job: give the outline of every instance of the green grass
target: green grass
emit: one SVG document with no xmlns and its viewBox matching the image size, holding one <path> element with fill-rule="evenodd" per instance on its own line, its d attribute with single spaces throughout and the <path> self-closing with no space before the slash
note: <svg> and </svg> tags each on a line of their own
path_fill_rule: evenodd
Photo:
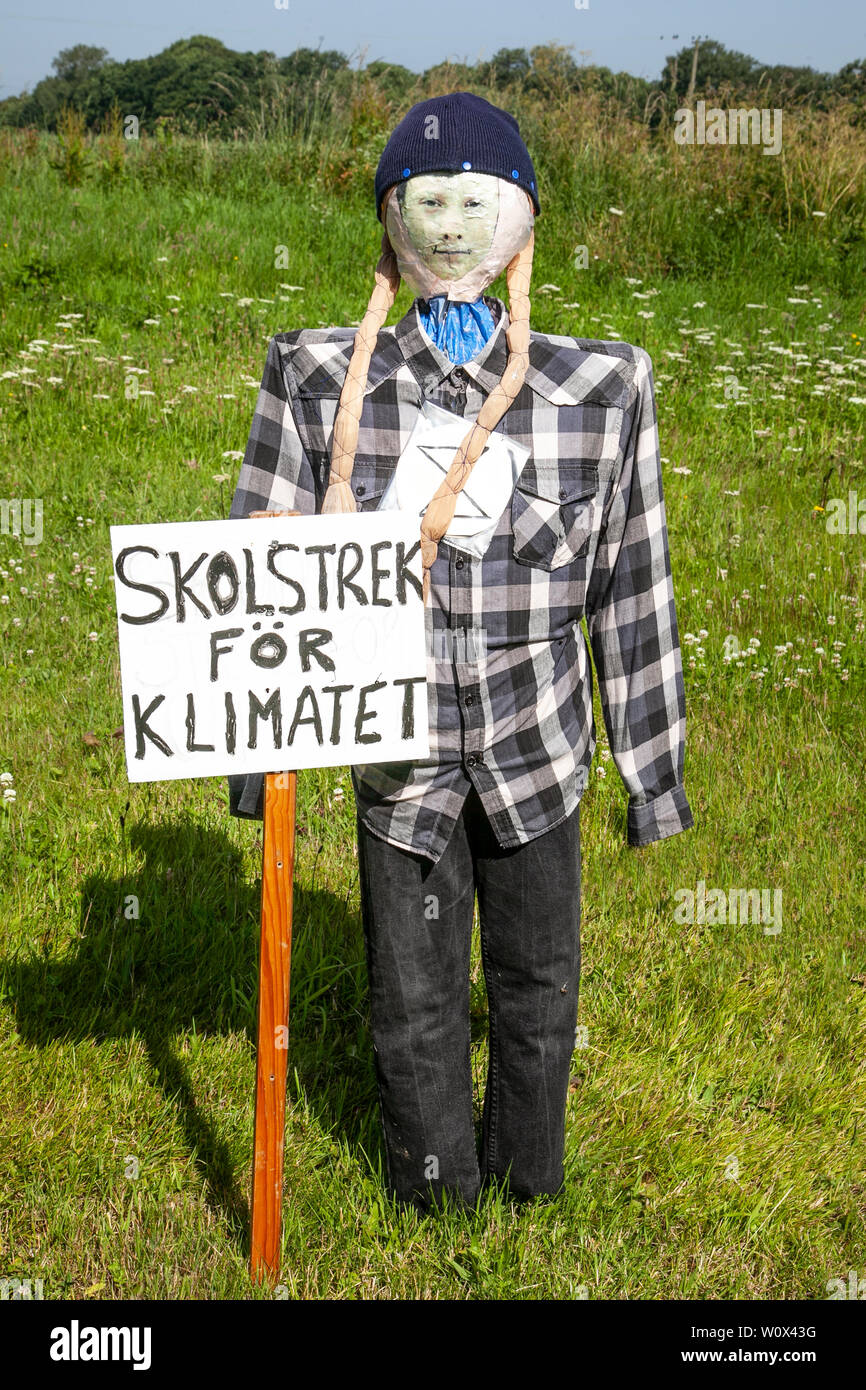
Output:
<svg viewBox="0 0 866 1390">
<path fill-rule="evenodd" d="M 686 784 L 696 828 L 639 852 L 625 846 L 625 794 L 603 739 L 581 810 L 583 976 L 567 1130 L 566 1191 L 556 1202 L 517 1208 L 491 1194 L 477 1218 L 400 1216 L 382 1193 L 383 1156 L 369 1033 L 351 787 L 346 769 L 300 773 L 282 1290 L 299 1298 L 827 1298 L 827 1280 L 866 1270 L 866 1177 L 863 1160 L 866 963 L 863 784 L 865 534 L 830 534 L 821 508 L 852 489 L 864 499 L 863 172 L 842 135 L 819 134 L 780 163 L 751 150 L 657 150 L 630 143 L 580 145 L 569 178 L 546 177 L 533 278 L 534 329 L 638 342 L 654 359 L 666 500 L 687 696 Z M 338 195 L 311 162 L 275 148 L 192 145 L 129 151 L 123 177 L 68 186 L 40 145 L 1 158 L 0 436 L 4 497 L 43 498 L 43 542 L 0 535 L 2 666 L 1 767 L 16 795 L 0 804 L 3 933 L 0 939 L 0 1277 L 43 1278 L 45 1297 L 273 1298 L 248 1280 L 247 1253 L 254 1086 L 260 826 L 230 819 L 223 780 L 128 786 L 117 728 L 122 718 L 108 526 L 227 515 L 270 334 L 289 328 L 360 320 L 380 239 L 364 156 Z M 783 930 L 768 935 L 760 923 L 678 923 L 676 892 L 709 887 L 782 889 Z M 471 1028 L 479 1107 L 485 1067 L 486 1005 L 475 926 Z M 538 170 L 563 170 L 568 131 L 533 153 Z M 589 268 L 575 268 L 574 245 L 589 245 Z M 410 307 L 404 286 L 389 322 Z M 812 218 L 823 185 L 828 217 Z"/>
</svg>

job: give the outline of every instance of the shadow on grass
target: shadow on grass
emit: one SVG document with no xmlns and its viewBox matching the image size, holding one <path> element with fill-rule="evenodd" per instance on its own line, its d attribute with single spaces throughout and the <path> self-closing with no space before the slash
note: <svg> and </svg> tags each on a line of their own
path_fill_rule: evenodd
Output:
<svg viewBox="0 0 866 1390">
<path fill-rule="evenodd" d="M 255 1056 L 260 886 L 244 882 L 240 852 L 223 832 L 179 821 L 129 827 L 129 843 L 145 867 L 120 879 L 91 874 L 82 885 L 79 934 L 68 954 L 53 954 L 46 939 L 40 952 L 0 963 L 22 1041 L 37 1048 L 52 1042 L 141 1037 L 164 1095 L 172 1102 L 201 1175 L 208 1205 L 224 1220 L 238 1249 L 248 1251 L 255 1074 L 250 1070 L 249 1115 L 249 1166 L 240 1173 L 226 1142 L 200 1103 L 175 1036 L 193 1029 L 199 1034 L 245 1032 Z M 296 884 L 294 894 L 287 1135 L 292 1131 L 292 1106 L 300 1085 L 312 1115 L 325 1132 L 345 1138 L 361 1160 L 381 1161 L 374 1065 L 367 1024 L 367 984 L 362 927 L 357 913 L 329 891 Z"/>
</svg>

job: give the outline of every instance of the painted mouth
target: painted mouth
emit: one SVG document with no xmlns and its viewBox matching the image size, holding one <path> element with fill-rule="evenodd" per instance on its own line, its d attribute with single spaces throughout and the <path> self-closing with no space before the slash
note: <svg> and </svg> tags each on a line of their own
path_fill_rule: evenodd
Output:
<svg viewBox="0 0 866 1390">
<path fill-rule="evenodd" d="M 472 255 L 472 249 L 470 248 L 463 249 L 453 248 L 439 248 L 437 247 L 433 249 L 433 254 L 445 255 L 449 256 L 456 255 Z"/>
</svg>

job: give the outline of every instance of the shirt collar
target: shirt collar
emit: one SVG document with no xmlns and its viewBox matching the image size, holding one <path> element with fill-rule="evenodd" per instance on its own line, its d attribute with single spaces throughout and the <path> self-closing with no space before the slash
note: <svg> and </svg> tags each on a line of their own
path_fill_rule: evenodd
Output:
<svg viewBox="0 0 866 1390">
<path fill-rule="evenodd" d="M 484 296 L 484 301 L 498 319 L 494 331 L 479 353 L 463 364 L 455 364 L 444 351 L 437 347 L 421 326 L 418 297 L 414 300 L 409 310 L 395 326 L 395 336 L 401 355 L 426 395 L 456 370 L 457 366 L 486 393 L 490 392 L 501 377 L 507 361 L 507 346 L 505 334 L 509 321 L 507 310 L 503 302 L 494 297 Z"/>
<path fill-rule="evenodd" d="M 537 336 L 530 341 L 530 358 L 524 380 L 535 392 L 556 405 L 576 404 L 589 399 L 611 405 L 622 405 L 629 393 L 628 363 L 619 357 L 602 355 L 588 348 L 582 351 L 576 366 L 574 348 L 566 350 L 563 344 Z M 404 317 L 395 324 L 393 343 L 397 351 L 383 353 L 371 366 L 366 390 L 371 390 L 400 366 L 406 364 L 426 396 L 458 368 L 421 328 L 417 298 Z M 502 299 L 484 295 L 485 302 L 498 319 L 495 330 L 480 352 L 459 367 L 486 396 L 499 383 L 505 370 L 508 354 L 506 333 L 510 320 L 507 308 Z"/>
</svg>

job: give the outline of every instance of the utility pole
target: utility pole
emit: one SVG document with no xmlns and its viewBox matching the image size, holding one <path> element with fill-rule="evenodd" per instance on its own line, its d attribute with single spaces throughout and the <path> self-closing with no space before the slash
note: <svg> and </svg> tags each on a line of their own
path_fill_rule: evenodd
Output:
<svg viewBox="0 0 866 1390">
<path fill-rule="evenodd" d="M 696 81 L 700 36 L 695 37 L 695 45 L 693 53 L 691 71 L 688 89 L 686 97 L 686 106 L 691 106 L 694 95 Z"/>
</svg>

